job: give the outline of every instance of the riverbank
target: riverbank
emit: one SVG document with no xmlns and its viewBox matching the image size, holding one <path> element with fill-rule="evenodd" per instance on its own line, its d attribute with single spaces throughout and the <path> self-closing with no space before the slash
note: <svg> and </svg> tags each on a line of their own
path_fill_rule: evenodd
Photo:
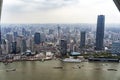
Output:
<svg viewBox="0 0 120 80">
<path fill-rule="evenodd" d="M 89 62 L 73 63 L 64 63 L 58 60 L 51 60 L 49 61 L 42 62 L 38 61 L 27 61 L 14 62 L 8 65 L 4 65 L 3 63 L 0 63 L 0 79 L 3 80 L 102 80 L 119 80 L 120 78 L 119 73 L 120 75 L 120 64 L 118 63 L 99 62 Z M 12 71 L 6 72 L 6 69 L 14 69 L 15 67 L 16 71 Z M 118 70 L 116 71 L 112 70 L 114 69 Z M 81 66 L 84 65 L 83 67 Z M 82 68 L 79 68 L 80 67 Z"/>
</svg>

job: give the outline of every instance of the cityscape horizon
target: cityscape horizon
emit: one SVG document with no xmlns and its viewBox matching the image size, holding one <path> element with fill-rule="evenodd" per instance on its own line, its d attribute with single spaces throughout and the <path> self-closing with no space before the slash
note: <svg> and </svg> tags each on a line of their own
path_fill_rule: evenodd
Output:
<svg viewBox="0 0 120 80">
<path fill-rule="evenodd" d="M 89 0 L 91 1 L 85 0 L 31 0 L 33 1 L 27 0 L 0 0 L 0 15 L 0 80 L 102 80 L 120 80 L 120 75 L 119 77 L 120 71 L 120 17 L 119 13 L 120 7 L 120 0 Z"/>
</svg>

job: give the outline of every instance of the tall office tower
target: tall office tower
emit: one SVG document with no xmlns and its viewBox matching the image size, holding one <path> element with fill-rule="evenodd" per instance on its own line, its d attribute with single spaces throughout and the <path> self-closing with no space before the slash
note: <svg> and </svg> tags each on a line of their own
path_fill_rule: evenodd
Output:
<svg viewBox="0 0 120 80">
<path fill-rule="evenodd" d="M 62 56 L 63 57 L 67 55 L 67 41 L 65 40 L 61 40 L 60 43 L 60 52 Z"/>
<path fill-rule="evenodd" d="M 26 41 L 24 38 L 22 41 L 22 52 L 25 52 L 27 50 Z"/>
<path fill-rule="evenodd" d="M 17 32 L 13 32 L 14 38 L 14 40 L 15 42 L 18 36 L 18 33 Z"/>
<path fill-rule="evenodd" d="M 16 54 L 17 52 L 17 42 L 12 42 L 12 52 L 10 53 Z"/>
<path fill-rule="evenodd" d="M 45 43 L 46 35 L 44 33 L 41 33 L 40 36 L 41 40 L 39 41 L 43 43 L 44 41 Z"/>
<path fill-rule="evenodd" d="M 25 28 L 22 28 L 22 35 L 25 36 L 26 36 L 26 32 Z"/>
<path fill-rule="evenodd" d="M 86 34 L 86 32 L 84 31 L 82 33 L 81 31 L 81 36 L 80 40 L 81 38 L 80 43 L 80 48 L 84 48 L 85 46 Z"/>
<path fill-rule="evenodd" d="M 36 32 L 34 35 L 34 44 L 40 44 L 41 40 L 41 38 L 40 33 Z"/>
<path fill-rule="evenodd" d="M 34 40 L 32 36 L 30 39 L 30 45 L 29 49 L 33 52 L 34 52 Z"/>
<path fill-rule="evenodd" d="M 40 33 L 36 32 L 34 35 L 34 50 L 36 54 L 38 54 L 40 50 L 41 37 Z"/>
<path fill-rule="evenodd" d="M 7 35 L 6 33 L 6 38 L 8 42 L 8 54 L 11 53 L 11 45 L 13 41 L 13 35 L 9 33 Z"/>
<path fill-rule="evenodd" d="M 60 38 L 60 29 L 61 29 L 59 25 L 58 27 L 58 38 Z"/>
<path fill-rule="evenodd" d="M 104 36 L 104 32 L 105 20 L 105 16 L 103 15 L 99 15 L 97 21 L 97 26 L 96 39 L 96 45 L 95 50 L 103 50 L 104 49 L 103 42 Z"/>
<path fill-rule="evenodd" d="M 22 52 L 22 44 L 23 36 L 21 35 L 19 35 L 16 40 L 17 44 L 17 52 Z"/>
</svg>

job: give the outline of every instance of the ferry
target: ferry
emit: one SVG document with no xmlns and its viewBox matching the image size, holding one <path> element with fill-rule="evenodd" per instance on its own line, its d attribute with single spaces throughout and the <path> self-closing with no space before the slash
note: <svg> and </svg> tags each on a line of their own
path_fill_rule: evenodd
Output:
<svg viewBox="0 0 120 80">
<path fill-rule="evenodd" d="M 17 70 L 13 68 L 14 69 L 6 69 L 6 72 L 15 71 Z"/>
<path fill-rule="evenodd" d="M 78 63 L 82 61 L 79 59 L 74 59 L 70 58 L 66 58 L 61 60 L 64 62 L 74 62 Z"/>
<path fill-rule="evenodd" d="M 117 71 L 117 69 L 106 69 L 109 71 Z"/>
</svg>

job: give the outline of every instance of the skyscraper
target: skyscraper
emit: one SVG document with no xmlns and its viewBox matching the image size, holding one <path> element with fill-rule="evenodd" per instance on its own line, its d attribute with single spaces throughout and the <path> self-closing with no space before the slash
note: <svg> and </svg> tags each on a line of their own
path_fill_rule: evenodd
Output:
<svg viewBox="0 0 120 80">
<path fill-rule="evenodd" d="M 61 40 L 60 43 L 60 52 L 63 58 L 63 56 L 66 56 L 67 52 L 67 41 L 65 40 Z"/>
<path fill-rule="evenodd" d="M 61 30 L 60 26 L 57 27 L 58 31 L 58 38 L 60 38 L 60 30 Z"/>
<path fill-rule="evenodd" d="M 85 46 L 86 34 L 85 30 L 84 32 L 83 30 L 81 33 L 81 37 L 80 40 L 81 38 L 80 43 L 80 48 L 84 48 Z"/>
<path fill-rule="evenodd" d="M 11 51 L 11 47 L 12 49 L 11 45 L 13 41 L 13 34 L 9 33 L 7 35 L 6 33 L 6 38 L 8 42 L 8 53 L 12 52 Z"/>
<path fill-rule="evenodd" d="M 15 54 L 17 53 L 17 43 L 16 42 L 12 42 L 12 53 Z"/>
<path fill-rule="evenodd" d="M 97 25 L 96 38 L 96 45 L 95 49 L 98 50 L 103 50 L 104 49 L 103 44 L 104 32 L 105 20 L 105 16 L 103 15 L 99 15 L 97 21 Z"/>
<path fill-rule="evenodd" d="M 36 32 L 34 35 L 34 43 L 36 44 L 40 44 L 41 40 L 40 37 L 40 33 Z"/>
<path fill-rule="evenodd" d="M 15 42 L 18 36 L 18 32 L 13 32 L 14 38 L 14 40 Z"/>
<path fill-rule="evenodd" d="M 22 35 L 25 36 L 26 36 L 26 32 L 25 28 L 22 28 Z"/>
<path fill-rule="evenodd" d="M 20 52 L 22 51 L 22 44 L 23 36 L 21 35 L 19 35 L 16 40 L 17 44 L 17 51 Z"/>
<path fill-rule="evenodd" d="M 27 48 L 26 43 L 26 39 L 23 39 L 22 42 L 22 52 L 25 52 Z"/>
<path fill-rule="evenodd" d="M 120 54 L 120 42 L 118 41 L 116 41 L 112 43 L 111 52 L 114 54 Z"/>
</svg>

